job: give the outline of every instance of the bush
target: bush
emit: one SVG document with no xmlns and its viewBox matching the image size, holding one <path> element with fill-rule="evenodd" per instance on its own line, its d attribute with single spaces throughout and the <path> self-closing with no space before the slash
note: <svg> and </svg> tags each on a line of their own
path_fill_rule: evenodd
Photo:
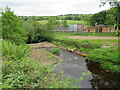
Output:
<svg viewBox="0 0 120 90">
<path fill-rule="evenodd" d="M 16 45 L 12 43 L 9 41 L 7 41 L 3 40 L 2 47 L 3 52 L 2 53 L 4 57 L 8 58 L 8 60 L 17 60 L 28 56 L 30 50 L 28 46 L 27 45 L 19 44 L 21 45 Z"/>
<path fill-rule="evenodd" d="M 23 26 L 28 32 L 28 36 L 27 34 L 28 40 L 27 38 L 27 43 L 34 43 L 46 41 L 51 41 L 53 38 L 52 32 L 49 30 L 48 31 L 47 25 L 43 25 L 37 22 L 31 20 L 29 21 L 25 21 L 25 24 L 24 22 Z"/>
<path fill-rule="evenodd" d="M 59 54 L 60 53 L 60 49 L 58 48 L 52 48 L 51 51 L 53 54 Z"/>
<path fill-rule="evenodd" d="M 2 34 L 4 41 L 6 39 L 16 43 L 17 44 L 24 43 L 26 41 L 27 37 L 26 36 L 26 32 L 22 27 L 22 23 L 19 17 L 16 16 L 13 11 L 9 10 L 11 9 L 7 7 L 8 8 L 4 8 L 6 9 L 2 12 Z"/>
<path fill-rule="evenodd" d="M 48 30 L 45 25 L 42 25 L 38 23 L 34 23 L 34 31 L 33 38 L 33 42 L 40 42 L 47 41 L 51 41 L 53 37 L 51 33 L 52 32 Z"/>
</svg>

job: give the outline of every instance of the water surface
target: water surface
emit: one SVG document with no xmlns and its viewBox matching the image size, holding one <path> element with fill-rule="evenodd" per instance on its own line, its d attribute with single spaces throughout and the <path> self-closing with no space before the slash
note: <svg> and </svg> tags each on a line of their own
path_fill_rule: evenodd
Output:
<svg viewBox="0 0 120 90">
<path fill-rule="evenodd" d="M 90 62 L 86 62 L 84 57 L 81 56 L 74 53 L 68 52 L 70 51 L 62 50 L 61 49 L 60 59 L 63 60 L 62 64 L 59 65 L 56 69 L 56 73 L 59 73 L 60 70 L 64 71 L 64 72 L 63 76 L 66 77 L 66 76 L 70 76 L 74 79 L 80 78 L 81 77 L 83 72 L 88 72 L 89 70 L 92 74 L 87 76 L 87 77 L 83 80 L 77 85 L 83 88 L 97 88 L 95 89 L 100 88 L 117 88 L 118 86 L 118 76 L 120 75 L 116 74 L 113 74 L 109 73 L 104 70 L 101 69 L 96 65 Z"/>
</svg>

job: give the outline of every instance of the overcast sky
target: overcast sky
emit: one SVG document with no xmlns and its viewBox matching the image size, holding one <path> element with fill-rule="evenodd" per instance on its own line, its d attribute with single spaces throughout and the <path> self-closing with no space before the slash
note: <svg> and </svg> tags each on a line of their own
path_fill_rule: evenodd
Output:
<svg viewBox="0 0 120 90">
<path fill-rule="evenodd" d="M 22 16 L 53 16 L 57 15 L 72 14 L 93 14 L 103 10 L 106 10 L 110 8 L 110 6 L 111 5 L 107 4 L 103 7 L 99 7 L 100 1 L 101 0 L 0 0 L 0 3 L 3 5 L 0 5 L 0 8 L 3 8 L 8 5 L 15 13 L 16 14 Z"/>
</svg>

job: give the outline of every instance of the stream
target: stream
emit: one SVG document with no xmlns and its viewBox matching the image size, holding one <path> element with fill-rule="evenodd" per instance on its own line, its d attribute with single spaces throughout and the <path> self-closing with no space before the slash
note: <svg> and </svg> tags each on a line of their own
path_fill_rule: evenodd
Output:
<svg viewBox="0 0 120 90">
<path fill-rule="evenodd" d="M 91 75 L 89 75 L 86 77 L 81 81 L 80 82 L 78 85 L 79 86 L 82 88 L 92 88 L 94 90 L 100 90 L 102 88 L 118 88 L 118 81 L 120 80 L 119 77 L 120 75 L 119 74 L 115 74 L 107 72 L 105 72 L 107 71 L 100 68 L 99 67 L 99 66 L 91 62 L 89 62 L 85 61 L 85 58 L 75 53 L 74 53 L 64 50 L 61 49 L 61 52 L 59 58 L 60 56 L 60 60 L 63 60 L 62 64 L 59 64 L 55 71 L 56 73 L 60 73 L 61 71 L 65 72 L 63 73 L 63 77 L 71 76 L 73 80 L 74 79 L 77 79 L 81 77 L 82 77 L 82 73 L 85 72 L 87 73 L 88 71 L 91 72 Z"/>
</svg>

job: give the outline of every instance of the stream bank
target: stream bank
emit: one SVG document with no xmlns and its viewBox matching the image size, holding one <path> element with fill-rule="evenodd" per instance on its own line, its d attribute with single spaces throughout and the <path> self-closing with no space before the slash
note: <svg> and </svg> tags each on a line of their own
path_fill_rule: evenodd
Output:
<svg viewBox="0 0 120 90">
<path fill-rule="evenodd" d="M 92 74 L 87 76 L 87 77 L 78 84 L 78 86 L 81 86 L 81 88 L 97 88 L 95 89 L 104 88 L 118 88 L 118 86 L 119 74 L 114 74 L 107 72 L 104 70 L 98 67 L 98 65 L 96 65 L 91 62 L 86 62 L 84 57 L 81 56 L 77 54 L 72 52 L 73 51 L 66 51 L 65 49 L 61 49 L 60 58 L 62 61 L 63 59 L 63 63 L 59 65 L 56 69 L 56 73 L 61 73 L 59 72 L 64 71 L 63 77 L 71 76 L 73 79 L 77 79 L 81 77 L 83 72 L 88 72 L 89 70 Z M 49 46 L 48 48 L 59 48 L 56 46 L 52 46 L 54 47 Z M 38 45 L 37 49 L 42 48 L 44 47 L 45 49 L 45 46 L 41 46 L 39 47 Z"/>
<path fill-rule="evenodd" d="M 96 89 L 101 88 L 118 88 L 118 83 L 119 77 L 118 79 L 119 75 L 117 74 L 115 74 L 109 73 L 104 70 L 100 68 L 96 65 L 95 65 L 91 62 L 86 62 L 84 57 L 81 56 L 71 52 L 65 50 L 61 50 L 60 59 L 64 60 L 63 61 L 63 63 L 59 65 L 56 69 L 57 74 L 60 71 L 58 70 L 64 71 L 64 72 L 63 76 L 65 77 L 70 76 L 74 79 L 78 79 L 78 78 L 82 77 L 82 73 L 85 72 L 89 72 L 89 70 L 92 74 L 87 76 L 84 80 L 81 81 L 78 85 L 82 87 L 80 88 L 98 88 Z"/>
</svg>

